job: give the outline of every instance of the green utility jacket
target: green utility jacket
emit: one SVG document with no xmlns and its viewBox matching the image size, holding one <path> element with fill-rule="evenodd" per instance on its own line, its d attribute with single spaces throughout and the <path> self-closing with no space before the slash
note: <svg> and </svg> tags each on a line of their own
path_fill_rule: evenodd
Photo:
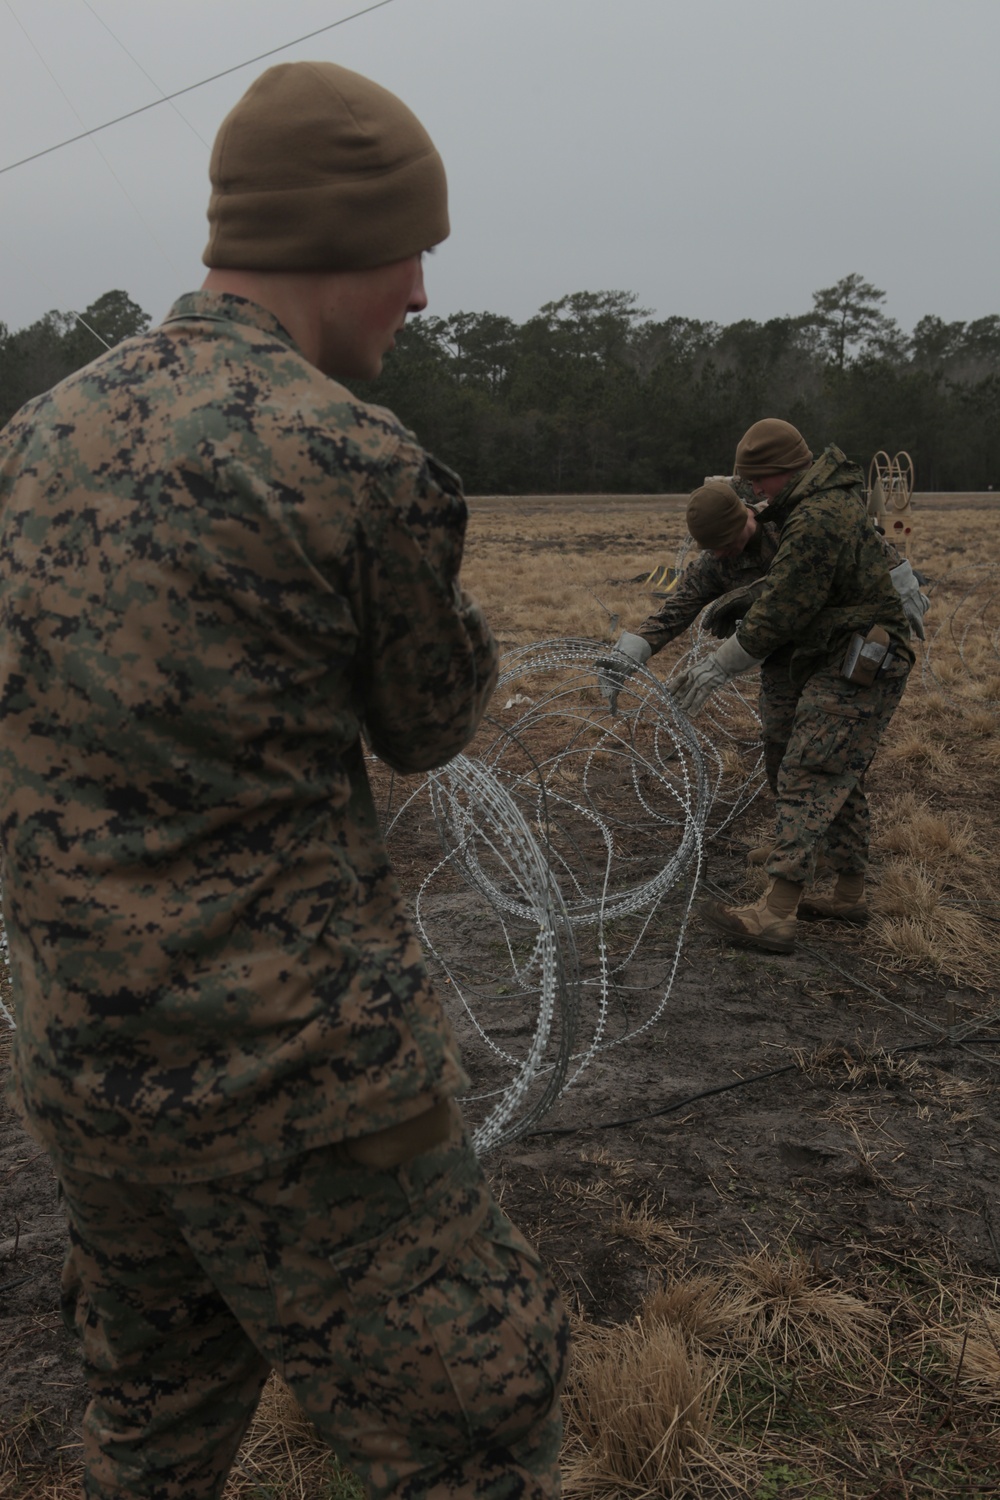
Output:
<svg viewBox="0 0 1000 1500">
<path fill-rule="evenodd" d="M 889 550 L 867 516 L 863 472 L 836 447 L 830 445 L 805 472 L 795 477 L 767 508 L 768 520 L 779 527 L 779 545 L 761 594 L 741 621 L 736 632 L 740 646 L 760 660 L 789 644 L 793 646 L 790 670 L 794 682 L 803 682 L 815 671 L 843 658 L 852 635 L 880 624 L 893 640 L 897 654 L 913 661 L 909 629 L 898 595 L 889 576 Z"/>
<path fill-rule="evenodd" d="M 191 1180 L 230 1173 L 403 1121 L 464 1086 L 464 1075 L 380 836 L 363 760 L 362 725 L 376 753 L 404 773 L 442 765 L 472 738 L 496 680 L 497 649 L 482 615 L 457 584 L 468 512 L 456 477 L 426 454 L 388 411 L 365 404 L 313 368 L 272 315 L 242 298 L 203 292 L 181 298 L 162 325 L 123 343 L 22 410 L 0 435 L 0 836 L 17 1027 L 13 1067 L 19 1104 L 39 1140 L 86 1171 L 144 1181 Z"/>
</svg>

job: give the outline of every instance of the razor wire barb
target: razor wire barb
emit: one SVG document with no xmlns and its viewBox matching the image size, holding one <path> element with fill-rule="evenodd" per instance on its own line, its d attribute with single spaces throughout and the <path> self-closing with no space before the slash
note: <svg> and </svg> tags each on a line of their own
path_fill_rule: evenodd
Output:
<svg viewBox="0 0 1000 1500">
<path fill-rule="evenodd" d="M 936 613 L 940 602 L 950 605 L 925 643 L 922 672 L 925 689 L 938 692 L 951 706 L 996 717 L 1000 711 L 1000 578 L 995 564 L 978 563 L 952 571 L 929 588 L 932 612 Z"/>
</svg>

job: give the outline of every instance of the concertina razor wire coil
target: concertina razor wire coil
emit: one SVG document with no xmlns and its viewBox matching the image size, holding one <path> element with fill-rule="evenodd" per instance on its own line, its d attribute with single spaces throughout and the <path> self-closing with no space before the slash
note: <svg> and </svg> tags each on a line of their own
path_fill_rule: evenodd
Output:
<svg viewBox="0 0 1000 1500">
<path fill-rule="evenodd" d="M 444 854 L 419 881 L 412 905 L 421 941 L 438 976 L 474 1083 L 464 1102 L 480 1153 L 527 1131 L 602 1053 L 650 1030 L 666 1011 L 702 866 L 704 837 L 719 832 L 753 801 L 762 786 L 759 722 L 739 681 L 715 695 L 696 726 L 678 710 L 659 677 L 640 667 L 621 685 L 618 714 L 610 716 L 597 690 L 596 663 L 612 649 L 591 641 L 558 638 L 522 648 L 507 655 L 476 759 L 462 755 L 427 777 L 385 821 L 386 844 L 412 858 L 428 808 Z M 697 634 L 679 670 L 719 643 Z"/>
<path fill-rule="evenodd" d="M 1000 582 L 995 564 L 979 563 L 957 569 L 943 576 L 929 588 L 934 613 L 943 601 L 957 595 L 955 602 L 932 632 L 928 632 L 923 654 L 922 673 L 924 690 L 938 692 L 951 706 L 996 717 L 1000 712 Z"/>
</svg>

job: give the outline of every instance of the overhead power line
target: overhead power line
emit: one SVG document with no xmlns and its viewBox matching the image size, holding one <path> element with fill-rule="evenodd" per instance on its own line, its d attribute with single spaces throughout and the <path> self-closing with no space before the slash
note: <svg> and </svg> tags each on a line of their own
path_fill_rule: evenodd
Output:
<svg viewBox="0 0 1000 1500">
<path fill-rule="evenodd" d="M 137 217 L 170 268 L 176 275 L 177 270 L 146 218 L 99 143 L 95 140 L 93 146 Z M 12 6 L 7 0 L 7 8 L 51 80 L 80 124 L 84 123 L 72 99 L 47 61 L 42 51 L 27 28 L 17 15 Z M 77 318 L 79 322 L 99 339 L 106 349 L 110 347 L 82 318 Z"/>
<path fill-rule="evenodd" d="M 98 23 L 107 33 L 133 64 L 156 89 L 162 101 L 166 103 L 166 95 L 157 82 L 109 25 L 90 4 L 90 0 L 82 0 L 87 9 Z M 188 119 L 173 105 L 173 111 L 177 116 L 192 132 L 204 147 L 208 148 L 209 144 Z"/>
<path fill-rule="evenodd" d="M 375 2 L 349 15 L 255 56 L 128 112 L 0 168 L 0 176 L 6 173 L 148 111 L 300 44 L 387 5 L 394 0 L 375 0 Z"/>
</svg>

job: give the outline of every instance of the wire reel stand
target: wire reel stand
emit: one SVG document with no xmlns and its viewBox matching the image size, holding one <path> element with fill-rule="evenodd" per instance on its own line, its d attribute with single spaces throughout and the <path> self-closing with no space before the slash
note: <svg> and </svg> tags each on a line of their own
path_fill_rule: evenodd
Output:
<svg viewBox="0 0 1000 1500">
<path fill-rule="evenodd" d="M 880 449 L 871 460 L 868 477 L 868 513 L 905 558 L 912 531 L 912 499 L 915 482 L 914 462 L 907 452 L 901 451 L 891 459 L 886 451 Z"/>
</svg>

